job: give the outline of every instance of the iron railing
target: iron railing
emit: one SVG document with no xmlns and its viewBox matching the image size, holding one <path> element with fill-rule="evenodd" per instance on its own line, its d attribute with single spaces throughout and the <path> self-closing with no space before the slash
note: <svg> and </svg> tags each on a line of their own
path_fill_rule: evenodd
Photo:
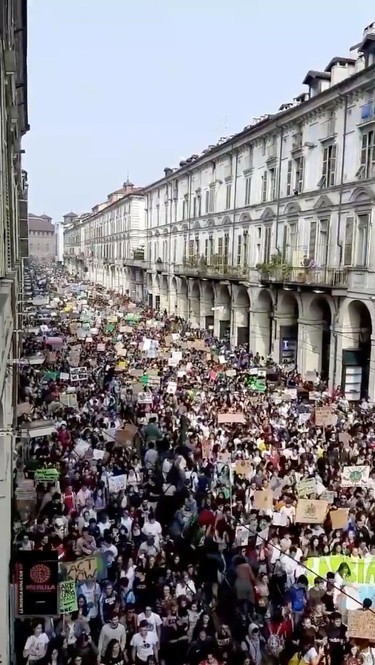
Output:
<svg viewBox="0 0 375 665">
<path fill-rule="evenodd" d="M 313 286 L 323 286 L 335 288 L 347 288 L 348 284 L 348 271 L 331 268 L 289 268 L 285 266 L 273 267 L 271 271 L 259 271 L 259 275 L 260 281 L 264 283 L 281 282 L 287 284 L 303 284 Z"/>
</svg>

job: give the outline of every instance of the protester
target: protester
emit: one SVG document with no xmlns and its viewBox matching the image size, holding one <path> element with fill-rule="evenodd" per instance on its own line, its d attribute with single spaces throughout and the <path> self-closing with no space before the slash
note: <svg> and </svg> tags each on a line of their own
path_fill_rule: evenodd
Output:
<svg viewBox="0 0 375 665">
<path fill-rule="evenodd" d="M 146 664 L 175 665 L 259 665 L 263 663 L 302 664 L 368 662 L 374 650 L 367 625 L 372 625 L 374 588 L 370 568 L 375 559 L 374 467 L 375 411 L 369 402 L 349 404 L 338 388 L 331 394 L 316 376 L 301 377 L 292 366 L 281 366 L 251 353 L 245 345 L 235 348 L 186 322 L 94 285 L 77 282 L 51 265 L 32 267 L 33 284 L 48 293 L 50 302 L 39 325 L 40 311 L 30 310 L 23 345 L 25 360 L 19 376 L 19 427 L 30 430 L 28 445 L 19 446 L 16 479 L 15 558 L 35 552 L 58 552 L 60 571 L 60 603 L 64 582 L 74 581 L 69 609 L 61 609 L 60 618 L 35 617 L 16 621 L 19 663 L 103 665 Z M 27 505 L 16 497 L 32 485 L 36 499 Z"/>
</svg>

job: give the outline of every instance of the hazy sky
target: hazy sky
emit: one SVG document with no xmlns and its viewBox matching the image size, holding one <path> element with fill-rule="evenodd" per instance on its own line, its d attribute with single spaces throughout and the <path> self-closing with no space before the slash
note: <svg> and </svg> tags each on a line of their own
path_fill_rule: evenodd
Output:
<svg viewBox="0 0 375 665">
<path fill-rule="evenodd" d="M 144 185 L 163 176 L 163 167 L 175 167 L 181 159 L 197 153 L 223 136 L 239 131 L 255 117 L 276 111 L 281 103 L 289 101 L 305 89 L 301 83 L 308 70 L 324 68 L 333 56 L 348 55 L 350 46 L 360 41 L 363 28 L 375 18 L 368 3 L 359 4 L 343 0 L 317 0 L 311 5 L 295 0 L 81 0 L 29 0 L 29 49 L 28 53 L 30 133 L 25 140 L 25 167 L 29 173 L 30 210 L 35 213 L 48 213 L 56 219 L 72 209 L 79 213 L 90 209 L 123 183 L 128 172 L 135 185 Z"/>
</svg>

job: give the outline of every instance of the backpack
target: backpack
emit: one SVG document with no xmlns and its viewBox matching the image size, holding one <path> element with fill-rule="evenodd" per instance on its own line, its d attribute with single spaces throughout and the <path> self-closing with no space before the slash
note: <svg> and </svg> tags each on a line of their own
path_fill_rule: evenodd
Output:
<svg viewBox="0 0 375 665">
<path fill-rule="evenodd" d="M 283 649 L 284 645 L 283 642 L 283 638 L 279 635 L 281 628 L 281 624 L 276 633 L 271 634 L 268 639 L 266 647 L 269 655 L 273 656 L 278 657 Z"/>
<path fill-rule="evenodd" d="M 300 612 L 304 610 L 305 604 L 305 592 L 304 588 L 299 588 L 293 587 L 293 591 L 291 595 L 291 602 L 292 610 L 295 612 Z"/>
</svg>

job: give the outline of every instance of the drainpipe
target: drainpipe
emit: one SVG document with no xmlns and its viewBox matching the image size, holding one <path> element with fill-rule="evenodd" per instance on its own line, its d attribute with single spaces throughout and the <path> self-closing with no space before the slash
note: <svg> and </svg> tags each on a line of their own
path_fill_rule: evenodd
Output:
<svg viewBox="0 0 375 665">
<path fill-rule="evenodd" d="M 281 191 L 281 178 L 282 166 L 283 148 L 284 130 L 283 125 L 280 129 L 280 144 L 278 166 L 278 180 L 277 193 L 276 224 L 276 234 L 275 247 L 278 252 L 281 251 L 278 244 L 279 215 L 280 213 Z"/>
<path fill-rule="evenodd" d="M 231 265 L 234 266 L 235 252 L 235 223 L 236 209 L 237 187 L 238 164 L 239 158 L 237 149 L 235 152 L 235 161 L 234 184 L 234 195 L 233 204 L 232 227 L 232 240 Z"/>
</svg>

